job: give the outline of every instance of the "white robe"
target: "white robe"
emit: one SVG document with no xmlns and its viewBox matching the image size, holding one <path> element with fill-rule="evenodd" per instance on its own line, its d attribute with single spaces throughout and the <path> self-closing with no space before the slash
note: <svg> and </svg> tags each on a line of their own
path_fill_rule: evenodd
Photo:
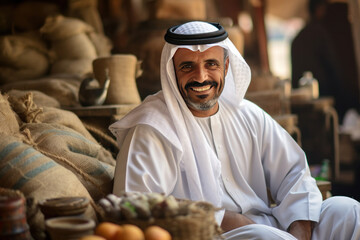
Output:
<svg viewBox="0 0 360 240">
<path fill-rule="evenodd" d="M 165 43 L 162 53 L 160 66 L 162 91 L 145 99 L 142 104 L 118 122 L 110 126 L 111 132 L 116 136 L 120 149 L 115 170 L 114 189 L 115 194 L 125 191 L 162 192 L 180 198 L 187 198 L 193 200 L 206 200 L 218 207 L 224 206 L 232 210 L 237 209 L 257 223 L 230 231 L 223 235 L 228 239 L 295 239 L 284 231 L 294 220 L 304 220 L 319 221 L 314 230 L 312 239 L 360 239 L 359 214 L 359 203 L 348 198 L 322 202 L 321 195 L 309 171 L 304 153 L 287 132 L 262 110 L 253 104 L 243 99 L 251 78 L 250 68 L 231 41 L 227 38 L 223 41 L 213 44 L 191 45 L 176 45 Z M 195 51 L 204 51 L 213 46 L 219 46 L 228 50 L 230 65 L 226 76 L 224 89 L 219 99 L 220 109 L 218 113 L 210 117 L 211 138 L 201 127 L 188 108 L 178 89 L 172 58 L 179 47 Z M 213 27 L 201 22 L 194 22 L 180 26 L 181 34 L 194 34 L 211 32 Z M 270 208 L 268 190 L 276 203 L 276 207 Z M 348 222 L 341 225 L 337 220 Z M 208 141 L 213 138 L 213 145 Z"/>
<path fill-rule="evenodd" d="M 317 188 L 315 180 L 311 177 L 304 153 L 290 135 L 267 114 L 251 102 L 245 100 L 237 109 L 221 101 L 218 113 L 210 117 L 210 123 L 216 154 L 219 158 L 221 175 L 226 191 L 240 208 L 242 213 L 256 222 L 286 230 L 294 220 L 305 220 L 318 221 L 322 202 L 321 194 Z M 140 123 L 121 135 L 112 128 L 122 142 L 115 171 L 114 193 L 118 194 L 122 191 L 162 192 L 180 198 L 192 198 L 184 171 L 181 166 L 181 147 L 169 141 L 168 137 L 152 126 Z M 152 101 L 148 101 L 144 110 L 152 111 L 152 115 L 157 119 L 166 119 L 166 112 L 162 111 L 162 95 L 151 96 Z M 271 208 L 269 200 L 268 189 L 278 206 Z M 168 129 L 166 133 L 170 136 L 171 126 L 167 126 L 168 122 L 164 120 L 161 127 Z M 195 151 L 204 151 L 205 147 Z M 203 130 L 197 134 L 204 134 Z M 196 200 L 208 200 L 206 199 L 192 199 Z"/>
</svg>

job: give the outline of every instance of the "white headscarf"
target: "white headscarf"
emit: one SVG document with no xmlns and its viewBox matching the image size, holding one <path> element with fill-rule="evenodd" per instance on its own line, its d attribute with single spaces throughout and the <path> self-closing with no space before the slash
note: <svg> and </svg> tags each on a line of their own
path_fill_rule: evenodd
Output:
<svg viewBox="0 0 360 240">
<path fill-rule="evenodd" d="M 176 45 L 165 43 L 161 57 L 161 64 L 160 68 L 162 89 L 167 107 L 169 111 L 174 124 L 184 152 L 183 160 L 180 164 L 185 172 L 190 191 L 190 198 L 193 200 L 208 200 L 216 206 L 220 206 L 222 197 L 220 182 L 221 167 L 220 162 L 216 155 L 208 144 L 201 130 L 194 117 L 188 108 L 180 93 L 177 85 L 173 63 L 173 57 L 178 48 L 186 48 L 193 51 L 205 51 L 209 48 L 215 46 L 219 46 L 228 50 L 230 63 L 227 75 L 225 79 L 225 86 L 219 101 L 223 101 L 238 106 L 240 105 L 243 98 L 250 83 L 251 73 L 249 67 L 239 52 L 230 40 L 227 38 L 220 42 L 212 44 L 196 45 Z M 217 31 L 218 29 L 212 25 L 206 22 L 194 21 L 179 26 L 174 32 L 178 34 L 196 34 Z"/>
</svg>

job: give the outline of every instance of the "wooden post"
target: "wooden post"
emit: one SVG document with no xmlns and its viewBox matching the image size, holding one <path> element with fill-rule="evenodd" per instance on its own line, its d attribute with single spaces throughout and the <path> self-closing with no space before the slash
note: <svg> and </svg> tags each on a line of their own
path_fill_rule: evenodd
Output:
<svg viewBox="0 0 360 240">
<path fill-rule="evenodd" d="M 348 3 L 349 3 L 349 7 L 351 18 L 352 28 L 354 43 L 355 54 L 355 58 L 357 61 L 357 65 L 359 92 L 360 90 L 360 0 L 349 0 Z M 357 100 L 360 102 L 360 99 Z"/>
<path fill-rule="evenodd" d="M 265 10 L 264 12 L 265 4 L 265 0 L 252 0 L 250 1 L 254 9 L 254 22 L 256 26 L 258 42 L 260 62 L 262 72 L 266 73 L 270 72 L 270 71 L 267 46 L 267 40 L 265 24 L 264 18 Z"/>
</svg>

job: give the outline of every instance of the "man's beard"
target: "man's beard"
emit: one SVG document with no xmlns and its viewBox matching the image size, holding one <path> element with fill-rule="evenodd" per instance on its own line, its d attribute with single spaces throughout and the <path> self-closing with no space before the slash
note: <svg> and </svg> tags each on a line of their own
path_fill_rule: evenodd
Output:
<svg viewBox="0 0 360 240">
<path fill-rule="evenodd" d="M 187 105 L 194 109 L 198 110 L 205 111 L 209 110 L 216 105 L 217 102 L 219 97 L 218 96 L 214 97 L 214 98 L 202 103 L 197 103 L 192 101 L 190 98 L 186 97 L 184 99 Z"/>
<path fill-rule="evenodd" d="M 211 109 L 211 108 L 215 106 L 219 98 L 219 94 L 217 92 L 213 98 L 205 102 L 194 102 L 189 96 L 184 93 L 187 91 L 182 91 L 184 92 L 183 96 L 184 100 L 188 106 L 196 110 L 206 111 Z M 219 87 L 218 86 L 218 83 L 211 81 L 206 81 L 202 83 L 195 82 L 189 83 L 184 86 L 185 90 L 189 91 L 189 88 L 194 87 L 199 87 L 203 86 L 210 85 L 215 88 Z"/>
</svg>

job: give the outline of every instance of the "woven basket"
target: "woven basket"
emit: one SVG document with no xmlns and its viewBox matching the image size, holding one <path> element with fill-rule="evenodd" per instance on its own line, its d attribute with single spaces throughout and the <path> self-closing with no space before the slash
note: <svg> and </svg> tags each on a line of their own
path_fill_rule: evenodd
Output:
<svg viewBox="0 0 360 240">
<path fill-rule="evenodd" d="M 163 218 L 152 218 L 148 220 L 137 219 L 133 219 L 124 221 L 116 222 L 118 224 L 133 224 L 139 227 L 144 231 L 148 226 L 155 225 L 159 226 L 167 230 L 172 236 L 172 240 L 208 240 L 221 239 L 221 231 L 220 227 L 216 223 L 214 214 L 216 210 L 210 203 L 204 202 L 194 202 L 186 200 L 180 200 L 179 203 L 182 209 L 188 208 L 188 214 L 182 216 L 180 212 L 178 216 Z"/>
</svg>

